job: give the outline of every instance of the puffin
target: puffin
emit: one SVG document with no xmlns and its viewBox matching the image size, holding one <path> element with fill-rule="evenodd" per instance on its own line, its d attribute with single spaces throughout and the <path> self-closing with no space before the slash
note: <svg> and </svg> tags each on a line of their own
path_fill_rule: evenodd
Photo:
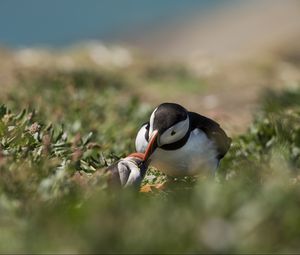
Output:
<svg viewBox="0 0 300 255">
<path fill-rule="evenodd" d="M 225 155 L 229 149 L 231 144 L 231 140 L 217 122 L 209 118 L 194 112 L 190 112 L 182 106 L 176 103 L 163 103 L 156 107 L 153 111 L 148 122 L 144 123 L 137 134 L 135 142 L 136 151 L 144 154 L 144 160 L 167 175 L 173 177 L 192 176 L 196 176 L 207 171 L 214 174 L 219 166 L 221 160 Z"/>
<path fill-rule="evenodd" d="M 139 188 L 142 181 L 146 173 L 148 166 L 147 162 L 144 159 L 144 154 L 140 153 L 133 153 L 121 159 L 116 162 L 105 169 L 105 171 L 108 175 L 108 186 L 111 187 L 123 188 L 130 187 Z"/>
</svg>

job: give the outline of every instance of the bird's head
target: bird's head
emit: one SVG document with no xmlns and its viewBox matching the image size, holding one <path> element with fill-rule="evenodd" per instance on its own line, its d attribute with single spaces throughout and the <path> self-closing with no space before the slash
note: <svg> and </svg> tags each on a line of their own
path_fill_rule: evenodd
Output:
<svg viewBox="0 0 300 255">
<path fill-rule="evenodd" d="M 157 147 L 163 147 L 175 143 L 179 141 L 186 136 L 189 131 L 190 126 L 188 114 L 187 110 L 181 106 L 177 104 L 173 103 L 163 103 L 156 108 L 152 113 L 150 118 L 149 129 L 149 142 L 145 152 L 144 161 L 148 160 L 153 153 Z"/>
</svg>

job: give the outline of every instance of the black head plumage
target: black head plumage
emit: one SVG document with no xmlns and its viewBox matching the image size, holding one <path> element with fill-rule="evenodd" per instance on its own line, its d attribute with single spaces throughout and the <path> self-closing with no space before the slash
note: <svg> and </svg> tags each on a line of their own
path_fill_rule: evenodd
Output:
<svg viewBox="0 0 300 255">
<path fill-rule="evenodd" d="M 160 133 L 163 133 L 165 130 L 179 122 L 184 120 L 188 118 L 188 113 L 186 109 L 180 105 L 175 103 L 164 103 L 160 105 L 156 109 L 155 113 L 153 126 L 153 130 L 159 130 Z"/>
</svg>

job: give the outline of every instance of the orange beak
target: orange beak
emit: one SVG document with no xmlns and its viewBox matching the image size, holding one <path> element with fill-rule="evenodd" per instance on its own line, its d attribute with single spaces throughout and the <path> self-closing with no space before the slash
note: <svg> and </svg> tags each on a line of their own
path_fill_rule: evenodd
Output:
<svg viewBox="0 0 300 255">
<path fill-rule="evenodd" d="M 132 157 L 137 158 L 143 160 L 144 160 L 144 154 L 142 153 L 135 152 L 130 154 L 126 157 Z"/>
<path fill-rule="evenodd" d="M 152 154 L 155 150 L 157 146 L 157 142 L 158 132 L 157 130 L 154 130 L 151 135 L 150 140 L 145 152 L 144 157 L 144 161 L 147 161 Z"/>
</svg>

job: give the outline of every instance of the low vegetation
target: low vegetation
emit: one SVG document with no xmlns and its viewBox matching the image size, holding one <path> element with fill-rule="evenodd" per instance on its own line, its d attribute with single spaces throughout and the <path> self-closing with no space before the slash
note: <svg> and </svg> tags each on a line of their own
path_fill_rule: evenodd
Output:
<svg viewBox="0 0 300 255">
<path fill-rule="evenodd" d="M 0 96 L 1 103 L 0 112 L 0 252 L 65 252 L 69 253 L 98 252 L 145 252 L 149 253 L 194 252 L 299 252 L 300 246 L 300 179 L 299 175 L 300 159 L 300 90 L 277 92 L 268 92 L 262 97 L 261 106 L 247 132 L 234 138 L 231 149 L 223 161 L 216 177 L 203 177 L 196 181 L 189 178 L 178 179 L 166 190 L 147 193 L 137 193 L 131 190 L 114 191 L 107 188 L 104 168 L 119 158 L 133 151 L 135 135 L 140 126 L 148 117 L 152 107 L 139 102 L 138 98 L 128 94 L 127 89 L 131 81 L 124 75 L 110 71 L 74 71 L 70 72 L 46 71 L 40 72 L 28 70 L 18 73 L 17 82 L 9 87 Z M 166 177 L 152 169 L 143 183 L 161 183 Z M 155 83 L 162 74 L 156 70 L 150 70 L 147 78 Z M 177 83 L 184 84 L 184 80 L 193 81 L 185 72 L 178 78 Z"/>
</svg>

